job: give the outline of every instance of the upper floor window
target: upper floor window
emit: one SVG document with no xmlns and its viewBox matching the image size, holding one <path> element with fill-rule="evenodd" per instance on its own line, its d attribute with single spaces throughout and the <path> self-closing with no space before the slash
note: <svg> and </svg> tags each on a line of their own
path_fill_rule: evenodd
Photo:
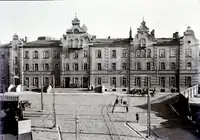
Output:
<svg viewBox="0 0 200 140">
<path fill-rule="evenodd" d="M 49 51 L 44 51 L 43 53 L 43 57 L 44 59 L 48 59 L 49 57 Z"/>
<path fill-rule="evenodd" d="M 165 87 L 165 77 L 159 77 L 159 83 L 161 87 Z"/>
<path fill-rule="evenodd" d="M 176 83 L 175 77 L 169 77 L 169 86 L 171 86 L 175 87 Z"/>
<path fill-rule="evenodd" d="M 87 50 L 84 50 L 84 57 L 87 58 Z"/>
<path fill-rule="evenodd" d="M 29 59 L 29 52 L 27 51 L 25 51 L 24 57 L 25 59 Z"/>
<path fill-rule="evenodd" d="M 1 52 L 1 58 L 4 59 L 5 59 L 5 53 L 3 52 Z"/>
<path fill-rule="evenodd" d="M 33 59 L 38 59 L 39 57 L 38 55 L 38 51 L 34 51 L 33 55 Z"/>
<path fill-rule="evenodd" d="M 146 51 L 145 50 L 141 50 L 141 55 L 142 57 L 146 57 Z"/>
<path fill-rule="evenodd" d="M 38 71 L 39 68 L 37 63 L 33 65 L 35 66 L 32 68 L 36 71 Z"/>
<path fill-rule="evenodd" d="M 136 53 L 136 57 L 140 57 L 141 53 L 140 55 L 140 50 L 137 50 Z"/>
<path fill-rule="evenodd" d="M 17 64 L 18 59 L 17 61 L 18 57 L 14 57 L 14 64 Z"/>
<path fill-rule="evenodd" d="M 123 49 L 122 52 L 122 56 L 123 58 L 127 57 L 127 49 Z"/>
<path fill-rule="evenodd" d="M 146 45 L 146 41 L 143 37 L 140 41 L 140 45 L 141 47 L 145 47 Z"/>
<path fill-rule="evenodd" d="M 112 56 L 112 58 L 116 58 L 116 50 L 112 50 L 111 58 Z"/>
<path fill-rule="evenodd" d="M 112 70 L 116 70 L 116 63 L 112 63 Z"/>
<path fill-rule="evenodd" d="M 137 62 L 136 64 L 136 68 L 137 70 L 141 70 L 141 66 L 140 62 Z"/>
<path fill-rule="evenodd" d="M 96 50 L 96 58 L 101 58 L 101 50 Z"/>
<path fill-rule="evenodd" d="M 84 70 L 87 70 L 88 68 L 88 64 L 86 63 L 84 63 Z"/>
<path fill-rule="evenodd" d="M 147 70 L 151 70 L 151 63 L 149 62 L 147 62 L 146 65 Z"/>
<path fill-rule="evenodd" d="M 69 64 L 67 63 L 65 63 L 64 68 L 64 70 L 69 71 Z"/>
<path fill-rule="evenodd" d="M 160 68 L 161 70 L 165 70 L 165 63 L 163 62 L 160 63 Z"/>
<path fill-rule="evenodd" d="M 47 63 L 45 63 L 43 69 L 44 70 L 49 70 L 49 64 Z"/>
<path fill-rule="evenodd" d="M 83 45 L 83 40 L 81 38 L 80 43 L 81 48 Z"/>
<path fill-rule="evenodd" d="M 185 84 L 186 86 L 191 87 L 192 83 L 192 79 L 191 76 L 186 76 L 185 79 Z"/>
<path fill-rule="evenodd" d="M 192 63 L 191 62 L 187 62 L 186 67 L 187 71 L 188 70 L 192 69 Z"/>
<path fill-rule="evenodd" d="M 59 55 L 58 52 L 55 51 L 53 56 L 55 60 L 56 59 L 59 59 Z"/>
<path fill-rule="evenodd" d="M 102 63 L 98 63 L 97 65 L 97 69 L 100 70 L 102 69 L 101 64 Z"/>
<path fill-rule="evenodd" d="M 75 71 L 78 71 L 78 63 L 74 63 L 73 68 Z"/>
<path fill-rule="evenodd" d="M 69 41 L 69 47 L 72 48 L 73 46 L 73 40 L 71 38 Z"/>
<path fill-rule="evenodd" d="M 75 47 L 78 48 L 79 42 L 79 40 L 77 39 L 75 39 Z"/>
<path fill-rule="evenodd" d="M 175 62 L 171 62 L 170 64 L 170 68 L 171 70 L 175 70 L 176 68 Z"/>
<path fill-rule="evenodd" d="M 192 57 L 192 49 L 186 49 L 185 54 L 186 57 Z"/>
<path fill-rule="evenodd" d="M 149 49 L 147 49 L 147 57 L 151 57 L 151 50 Z"/>
<path fill-rule="evenodd" d="M 127 70 L 127 63 L 123 63 L 122 65 L 122 69 L 125 70 Z"/>
<path fill-rule="evenodd" d="M 25 64 L 25 71 L 29 71 L 29 64 Z"/>
<path fill-rule="evenodd" d="M 159 54 L 160 58 L 165 58 L 165 49 L 160 49 Z"/>
<path fill-rule="evenodd" d="M 175 57 L 176 53 L 176 49 L 171 49 L 170 52 L 170 57 Z"/>
<path fill-rule="evenodd" d="M 77 59 L 78 57 L 78 52 L 76 52 L 78 51 L 74 52 L 74 59 Z"/>
</svg>

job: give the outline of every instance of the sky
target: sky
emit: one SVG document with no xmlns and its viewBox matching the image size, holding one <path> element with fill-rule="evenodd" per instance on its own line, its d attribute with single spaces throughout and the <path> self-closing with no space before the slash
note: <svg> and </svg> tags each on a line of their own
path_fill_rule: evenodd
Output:
<svg viewBox="0 0 200 140">
<path fill-rule="evenodd" d="M 65 0 L 61 1 L 12 1 L 8 2 L 4 1 L 0 1 L 0 40 L 1 44 L 11 42 L 13 34 L 17 33 L 20 38 L 28 37 L 28 41 L 34 41 L 40 36 L 51 36 L 60 39 L 71 26 L 71 21 L 75 16 L 76 12 L 82 26 L 83 23 L 87 26 L 89 34 L 95 35 L 99 38 L 106 38 L 109 36 L 112 38 L 128 38 L 130 26 L 132 28 L 133 36 L 137 33 L 137 29 L 142 21 L 143 17 L 146 22 L 146 24 L 151 30 L 155 29 L 155 37 L 172 37 L 173 33 L 177 31 L 182 35 L 189 25 L 195 31 L 196 38 L 200 40 L 200 0 Z"/>
</svg>

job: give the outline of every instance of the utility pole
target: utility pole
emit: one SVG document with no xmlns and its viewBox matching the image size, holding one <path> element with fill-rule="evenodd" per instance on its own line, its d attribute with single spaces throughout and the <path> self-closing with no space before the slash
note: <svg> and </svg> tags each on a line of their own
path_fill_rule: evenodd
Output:
<svg viewBox="0 0 200 140">
<path fill-rule="evenodd" d="M 150 117 L 151 113 L 151 109 L 150 96 L 150 92 L 148 91 L 150 91 L 149 87 L 150 89 L 149 82 L 149 77 L 147 80 L 147 103 L 148 107 L 147 112 L 147 125 L 148 135 L 148 139 L 151 135 L 151 115 Z"/>
<path fill-rule="evenodd" d="M 54 120 L 53 118 L 54 124 L 53 122 L 53 127 L 56 127 L 56 117 L 55 104 L 55 88 L 54 90 L 55 86 L 55 75 L 54 71 L 52 76 L 53 80 L 52 90 L 53 96 L 53 116 Z"/>
<path fill-rule="evenodd" d="M 76 140 L 79 140 L 79 123 L 77 111 L 76 111 L 75 124 L 75 130 Z"/>
<path fill-rule="evenodd" d="M 179 94 L 180 90 L 180 38 L 179 37 L 177 38 L 176 39 L 178 43 L 177 57 L 176 55 L 177 58 L 178 56 L 177 61 L 177 66 L 176 77 L 176 81 L 177 91 Z"/>
</svg>

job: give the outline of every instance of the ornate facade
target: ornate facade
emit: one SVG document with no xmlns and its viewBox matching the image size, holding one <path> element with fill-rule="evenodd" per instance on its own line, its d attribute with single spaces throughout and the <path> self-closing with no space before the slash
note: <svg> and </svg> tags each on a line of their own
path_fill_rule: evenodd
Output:
<svg viewBox="0 0 200 140">
<path fill-rule="evenodd" d="M 200 74 L 199 63 L 199 43 L 195 36 L 194 32 L 189 26 L 181 37 L 177 32 L 173 34 L 171 38 L 155 38 L 155 30 L 149 31 L 145 21 L 142 21 L 134 37 L 132 39 L 132 30 L 129 31 L 129 38 L 120 38 L 114 39 L 110 37 L 101 39 L 87 33 L 87 27 L 84 25 L 81 26 L 79 20 L 76 16 L 72 21 L 72 25 L 70 29 L 67 30 L 60 40 L 48 37 L 38 37 L 38 40 L 28 43 L 27 38 L 21 39 L 16 35 L 13 36 L 13 40 L 8 44 L 0 47 L 0 51 L 10 55 L 3 61 L 1 60 L 0 62 L 8 63 L 8 73 L 2 77 L 7 77 L 7 82 L 0 80 L 6 85 L 13 84 L 15 85 L 22 84 L 25 89 L 29 90 L 52 84 L 52 74 L 55 74 L 55 83 L 56 87 L 66 88 L 73 87 L 83 87 L 104 85 L 107 90 L 118 89 L 126 89 L 130 83 L 130 88 L 140 88 L 149 86 L 153 88 L 156 87 L 160 91 L 164 91 L 168 92 L 172 89 L 176 89 L 178 83 L 181 89 L 199 83 Z"/>
</svg>

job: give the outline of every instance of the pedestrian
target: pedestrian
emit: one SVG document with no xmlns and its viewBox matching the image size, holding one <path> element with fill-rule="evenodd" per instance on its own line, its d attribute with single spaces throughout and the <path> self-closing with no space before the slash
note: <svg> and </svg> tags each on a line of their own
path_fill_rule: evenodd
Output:
<svg viewBox="0 0 200 140">
<path fill-rule="evenodd" d="M 138 124 L 139 121 L 139 113 L 137 111 L 136 116 L 136 120 Z"/>
</svg>

